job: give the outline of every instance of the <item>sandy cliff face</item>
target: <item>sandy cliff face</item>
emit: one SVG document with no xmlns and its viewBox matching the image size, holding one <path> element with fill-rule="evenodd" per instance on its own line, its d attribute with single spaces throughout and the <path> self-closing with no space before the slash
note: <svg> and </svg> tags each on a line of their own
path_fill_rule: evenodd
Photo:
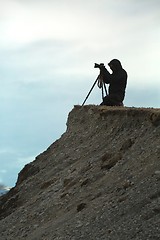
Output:
<svg viewBox="0 0 160 240">
<path fill-rule="evenodd" d="M 44 152 L 38 156 L 33 162 L 27 165 L 19 174 L 16 186 L 7 194 L 0 198 L 0 231 L 2 240 L 16 239 L 37 240 L 43 239 L 50 240 L 66 239 L 77 240 L 82 239 L 86 240 L 101 239 L 99 240 L 113 239 L 117 240 L 126 239 L 133 239 L 137 240 L 144 239 L 156 240 L 160 239 L 160 109 L 144 109 L 113 107 L 101 107 L 92 105 L 83 107 L 77 106 L 70 112 L 68 119 L 66 132 Z"/>
</svg>

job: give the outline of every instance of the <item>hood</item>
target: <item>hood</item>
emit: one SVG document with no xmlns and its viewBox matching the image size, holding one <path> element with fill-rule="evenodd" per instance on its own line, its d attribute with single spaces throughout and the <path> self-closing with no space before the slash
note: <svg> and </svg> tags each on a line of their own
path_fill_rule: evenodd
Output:
<svg viewBox="0 0 160 240">
<path fill-rule="evenodd" d="M 111 60 L 108 64 L 113 71 L 116 71 L 122 69 L 122 67 L 121 63 L 118 59 L 114 59 L 112 60 Z"/>
</svg>

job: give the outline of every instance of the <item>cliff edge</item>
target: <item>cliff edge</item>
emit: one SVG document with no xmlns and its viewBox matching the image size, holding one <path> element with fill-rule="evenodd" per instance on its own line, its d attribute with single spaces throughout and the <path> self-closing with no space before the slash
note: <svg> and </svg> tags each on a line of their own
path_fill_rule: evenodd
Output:
<svg viewBox="0 0 160 240">
<path fill-rule="evenodd" d="M 104 240 L 108 239 L 117 240 L 126 240 L 130 239 L 139 240 L 156 240 L 160 239 L 160 109 L 115 107 L 110 107 L 89 105 L 87 106 L 75 106 L 73 110 L 69 113 L 66 132 L 45 151 L 38 156 L 34 161 L 24 167 L 18 176 L 16 186 L 9 191 L 5 196 L 0 197 L 0 226 L 1 240 L 9 240 L 13 239 L 20 240 L 24 239 L 29 240 L 70 240 Z"/>
</svg>

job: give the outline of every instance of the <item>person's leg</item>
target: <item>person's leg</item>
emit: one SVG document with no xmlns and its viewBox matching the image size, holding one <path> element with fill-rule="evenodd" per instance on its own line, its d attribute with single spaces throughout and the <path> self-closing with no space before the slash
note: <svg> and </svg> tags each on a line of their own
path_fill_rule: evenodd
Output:
<svg viewBox="0 0 160 240">
<path fill-rule="evenodd" d="M 123 103 L 119 102 L 113 97 L 111 95 L 107 95 L 107 96 L 103 98 L 103 102 L 99 105 L 113 106 L 123 106 Z"/>
<path fill-rule="evenodd" d="M 103 98 L 103 102 L 99 105 L 113 106 L 114 106 L 115 103 L 114 102 L 112 98 L 108 95 L 107 96 Z"/>
</svg>

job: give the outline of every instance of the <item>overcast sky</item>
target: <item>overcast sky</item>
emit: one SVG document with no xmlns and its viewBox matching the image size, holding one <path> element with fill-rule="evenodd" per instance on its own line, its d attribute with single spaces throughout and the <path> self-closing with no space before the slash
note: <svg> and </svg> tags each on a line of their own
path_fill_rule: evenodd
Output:
<svg viewBox="0 0 160 240">
<path fill-rule="evenodd" d="M 67 118 L 74 105 L 81 104 L 87 95 L 99 72 L 93 67 L 95 62 L 104 62 L 106 66 L 111 59 L 118 58 L 122 63 L 123 68 L 128 72 L 128 83 L 126 97 L 124 102 L 125 106 L 160 108 L 160 46 L 160 0 L 154 0 L 44 0 L 0 0 L 0 99 L 0 131 L 1 135 L 0 142 L 0 183 L 9 186 L 14 186 L 18 173 L 25 164 L 33 160 L 38 154 L 42 152 L 65 131 Z M 99 104 L 101 100 L 101 93 L 97 86 L 93 90 L 86 104 Z"/>
</svg>

